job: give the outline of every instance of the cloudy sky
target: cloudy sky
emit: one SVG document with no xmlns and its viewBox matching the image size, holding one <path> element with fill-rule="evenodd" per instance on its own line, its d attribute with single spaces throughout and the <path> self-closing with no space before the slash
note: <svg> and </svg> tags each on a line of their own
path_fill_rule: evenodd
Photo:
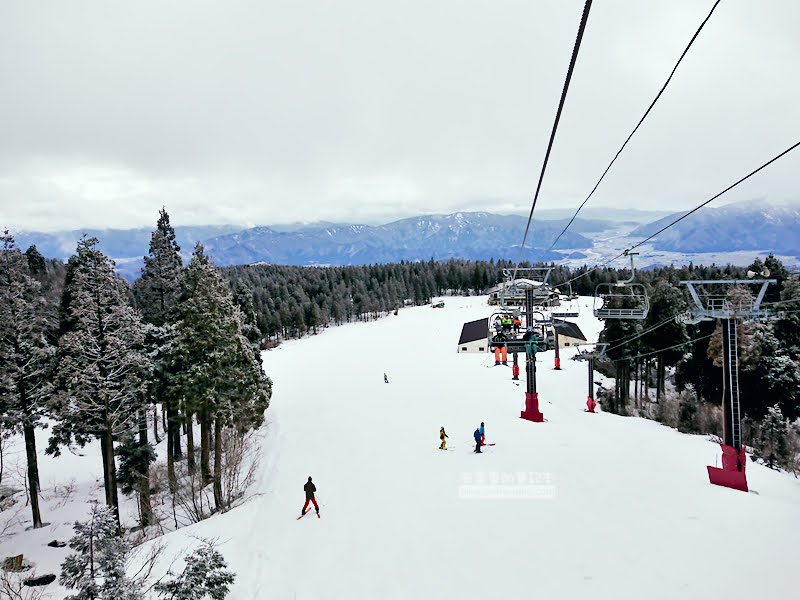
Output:
<svg viewBox="0 0 800 600">
<path fill-rule="evenodd" d="M 41 231 L 71 228 L 152 226 L 160 206 L 165 204 L 175 225 L 231 223 L 253 225 L 322 220 L 379 223 L 418 214 L 476 210 L 528 214 L 583 6 L 583 0 L 218 0 L 109 2 L 105 0 L 0 1 L 0 226 Z M 800 139 L 800 3 L 789 0 L 722 0 L 656 108 L 588 205 L 679 210 L 695 206 Z M 597 0 L 593 6 L 537 210 L 578 206 L 664 82 L 675 61 L 714 2 L 710 0 Z M 798 201 L 799 149 L 716 203 L 765 198 L 775 202 Z"/>
</svg>

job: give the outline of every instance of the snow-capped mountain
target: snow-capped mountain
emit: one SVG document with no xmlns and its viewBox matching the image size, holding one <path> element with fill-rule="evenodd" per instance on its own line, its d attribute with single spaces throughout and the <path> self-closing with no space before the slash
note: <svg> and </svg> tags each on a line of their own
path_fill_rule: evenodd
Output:
<svg viewBox="0 0 800 600">
<path fill-rule="evenodd" d="M 339 225 L 282 232 L 266 227 L 259 227 L 206 240 L 206 250 L 219 265 L 241 264 L 262 261 L 284 264 L 315 264 L 344 265 L 455 258 L 474 259 L 516 259 L 527 219 L 517 215 L 500 216 L 484 212 L 473 212 L 414 217 L 379 226 L 359 225 Z M 541 221 L 534 224 L 527 240 L 523 258 L 538 260 L 563 228 L 565 221 Z M 591 248 L 592 240 L 577 231 L 582 228 L 603 229 L 607 224 L 582 221 L 575 229 L 567 232 L 558 243 L 557 248 Z M 547 254 L 546 259 L 557 260 L 562 255 L 552 252 Z"/>
<path fill-rule="evenodd" d="M 294 265 L 351 265 L 452 258 L 478 260 L 517 259 L 528 215 L 499 215 L 486 212 L 459 212 L 407 218 L 381 225 L 338 223 L 289 224 L 243 229 L 238 226 L 175 226 L 176 238 L 187 261 L 196 242 L 201 241 L 218 266 L 263 262 Z M 776 254 L 788 265 L 800 264 L 800 208 L 751 201 L 714 208 L 703 208 L 658 236 L 644 248 L 639 265 L 699 262 L 746 265 L 758 255 Z M 545 252 L 568 221 L 563 209 L 537 212 L 526 240 L 523 260 L 560 261 L 571 266 L 598 264 L 650 235 L 685 213 L 647 212 L 589 208 L 576 219 L 552 251 Z M 127 230 L 87 230 L 86 234 L 100 238 L 100 248 L 116 261 L 118 273 L 133 281 L 139 274 L 143 257 L 148 251 L 152 227 Z M 14 232 L 18 246 L 24 249 L 33 243 L 48 258 L 67 259 L 74 251 L 83 230 L 48 233 Z"/>
<path fill-rule="evenodd" d="M 782 206 L 753 201 L 748 201 L 726 205 L 718 208 L 703 208 L 658 235 L 650 244 L 657 250 L 690 253 L 749 251 L 767 250 L 777 254 L 800 256 L 800 209 L 796 206 Z M 680 212 L 634 229 L 629 236 L 645 238 L 686 213 Z"/>
</svg>

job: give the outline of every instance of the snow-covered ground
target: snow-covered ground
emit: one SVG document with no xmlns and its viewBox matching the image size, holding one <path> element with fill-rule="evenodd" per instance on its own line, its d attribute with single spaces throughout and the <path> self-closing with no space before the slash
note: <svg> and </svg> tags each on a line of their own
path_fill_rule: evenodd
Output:
<svg viewBox="0 0 800 600">
<path fill-rule="evenodd" d="M 720 448 L 702 436 L 688 436 L 647 420 L 584 412 L 587 386 L 586 363 L 569 360 L 574 350 L 562 350 L 562 371 L 553 370 L 553 352 L 540 353 L 537 369 L 540 406 L 547 422 L 533 423 L 518 418 L 524 405 L 524 363 L 521 356 L 521 381 L 514 385 L 509 367 L 494 366 L 488 355 L 455 353 L 462 323 L 490 315 L 485 298 L 444 298 L 444 309 L 410 308 L 375 322 L 351 324 L 264 353 L 264 365 L 275 386 L 263 446 L 262 468 L 251 503 L 164 537 L 173 552 L 191 544 L 194 536 L 219 539 L 219 548 L 237 577 L 229 599 L 522 598 L 795 598 L 799 595 L 793 551 L 800 526 L 800 480 L 749 462 L 747 470 L 750 494 L 709 485 L 705 467 L 719 462 Z M 51 538 L 68 539 L 80 503 L 57 508 L 60 498 L 49 491 L 42 517 L 54 525 L 39 531 L 18 532 L 0 539 L 0 557 L 24 552 L 40 573 L 55 572 L 67 551 L 44 546 Z M 43 460 L 43 486 L 76 478 L 74 501 L 101 494 L 100 454 L 87 447 L 86 456 Z M 317 486 L 323 516 L 296 520 L 304 500 L 303 485 L 310 474 Z M 582 299 L 582 315 L 577 320 L 588 339 L 595 339 L 602 325 L 590 315 L 588 299 Z M 488 442 L 497 444 L 476 455 L 471 434 L 484 420 Z M 449 451 L 439 451 L 439 427 L 446 427 Z"/>
</svg>

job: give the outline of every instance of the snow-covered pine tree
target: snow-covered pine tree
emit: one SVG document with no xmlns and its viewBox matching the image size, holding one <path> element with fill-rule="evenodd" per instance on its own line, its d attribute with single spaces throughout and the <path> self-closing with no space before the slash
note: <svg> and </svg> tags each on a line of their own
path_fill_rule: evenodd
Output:
<svg viewBox="0 0 800 600">
<path fill-rule="evenodd" d="M 27 463 L 27 474 L 33 525 L 35 529 L 42 526 L 39 504 L 39 480 L 35 436 L 34 432 L 44 413 L 51 390 L 49 379 L 55 349 L 47 342 L 48 316 L 46 301 L 40 292 L 40 284 L 30 276 L 27 259 L 15 245 L 14 238 L 6 229 L 0 239 L 2 246 L 0 250 L 0 425 L 4 431 L 20 432 L 24 435 Z"/>
<path fill-rule="evenodd" d="M 235 578 L 235 574 L 227 570 L 227 565 L 222 555 L 208 543 L 196 550 L 186 558 L 186 567 L 177 578 L 170 581 L 157 583 L 154 588 L 164 598 L 170 600 L 202 600 L 206 598 L 213 600 L 224 600 Z"/>
<path fill-rule="evenodd" d="M 149 476 L 150 464 L 156 461 L 156 455 L 151 444 L 146 441 L 142 443 L 140 439 L 133 436 L 129 436 L 117 446 L 116 453 L 119 459 L 119 468 L 117 472 L 117 480 L 123 493 L 129 495 L 135 492 L 138 497 L 139 516 L 142 527 L 147 527 L 152 521 L 152 511 L 149 494 L 149 487 L 150 483 Z M 146 497 L 142 491 L 146 491 Z"/>
<path fill-rule="evenodd" d="M 673 286 L 668 280 L 662 280 L 655 283 L 650 298 L 650 309 L 643 325 L 645 331 L 650 330 L 642 336 L 642 341 L 645 351 L 654 351 L 672 347 L 687 340 L 686 326 L 672 318 L 686 310 L 686 303 L 683 298 L 681 290 Z M 682 358 L 686 351 L 686 347 L 682 346 L 658 352 L 657 357 L 657 383 L 656 396 L 659 401 L 664 391 L 664 386 L 666 366 L 674 366 Z"/>
<path fill-rule="evenodd" d="M 30 272 L 35 275 L 45 273 L 47 266 L 46 261 L 43 255 L 38 250 L 35 245 L 31 245 L 25 252 L 25 254 Z"/>
<path fill-rule="evenodd" d="M 136 302 L 144 320 L 157 326 L 163 325 L 169 321 L 169 313 L 172 309 L 178 294 L 177 284 L 182 266 L 179 246 L 175 240 L 175 233 L 166 210 L 162 207 L 159 213 L 156 229 L 152 232 L 148 255 L 144 257 L 144 265 L 141 270 L 141 277 L 135 281 L 133 289 Z"/>
<path fill-rule="evenodd" d="M 155 230 L 151 234 L 149 254 L 145 256 L 140 278 L 134 282 L 133 289 L 136 304 L 144 321 L 152 326 L 147 329 L 146 344 L 151 360 L 151 369 L 148 379 L 148 403 L 154 406 L 161 404 L 168 417 L 167 434 L 167 468 L 169 484 L 173 490 L 176 483 L 175 458 L 180 456 L 180 418 L 178 406 L 171 403 L 164 393 L 165 381 L 165 370 L 164 349 L 168 342 L 171 332 L 171 323 L 174 318 L 173 309 L 178 296 L 178 284 L 182 263 L 180 248 L 175 240 L 175 233 L 166 210 L 162 206 Z M 138 492 L 144 526 L 149 519 L 149 478 L 146 471 L 141 478 L 142 484 Z M 139 443 L 144 446 L 147 442 L 146 426 L 140 429 Z M 154 437 L 157 437 L 157 419 L 154 413 Z M 147 420 L 140 415 L 140 420 Z"/>
<path fill-rule="evenodd" d="M 240 430 L 249 430 L 261 425 L 271 392 L 271 381 L 264 375 L 259 358 L 243 333 L 241 312 L 234 303 L 228 285 L 205 255 L 202 246 L 198 244 L 191 262 L 186 269 L 182 281 L 182 299 L 177 309 L 179 317 L 170 349 L 170 380 L 169 393 L 182 400 L 188 414 L 197 414 L 201 425 L 201 475 L 206 482 L 214 481 L 215 502 L 219 510 L 223 508 L 221 489 L 221 431 L 223 427 L 235 427 Z M 214 448 L 215 464 L 213 477 L 210 468 L 210 445 L 212 424 L 216 431 Z"/>
<path fill-rule="evenodd" d="M 786 467 L 791 459 L 788 440 L 790 433 L 788 422 L 781 412 L 780 408 L 777 404 L 768 409 L 766 416 L 760 425 L 759 433 L 754 449 L 754 457 L 761 460 L 770 468 L 777 468 Z"/>
<path fill-rule="evenodd" d="M 77 593 L 64 600 L 142 600 L 141 584 L 125 576 L 125 565 L 129 548 L 125 541 L 116 535 L 117 529 L 117 520 L 112 508 L 92 504 L 90 519 L 84 523 L 76 522 L 73 527 L 75 533 L 68 546 L 77 552 L 68 556 L 61 565 L 59 583 L 70 589 L 76 589 Z"/>
<path fill-rule="evenodd" d="M 115 274 L 112 262 L 95 247 L 99 240 L 84 237 L 78 243 L 76 256 L 71 259 L 71 279 L 64 291 L 69 300 L 63 310 L 67 318 L 65 329 L 60 338 L 57 354 L 56 383 L 60 391 L 54 396 L 51 406 L 51 414 L 57 421 L 53 428 L 47 452 L 58 455 L 61 447 L 75 441 L 82 446 L 94 437 L 100 440 L 103 461 L 106 504 L 113 507 L 118 520 L 118 502 L 113 439 L 132 431 L 136 424 L 136 416 L 143 403 L 148 361 L 143 351 L 143 326 L 133 308 L 127 304 L 126 283 Z"/>
<path fill-rule="evenodd" d="M 241 280 L 236 280 L 233 286 L 232 294 L 234 302 L 238 307 L 242 314 L 242 329 L 244 334 L 257 351 L 259 350 L 259 344 L 261 336 L 261 332 L 259 331 L 252 292 L 243 284 Z"/>
</svg>

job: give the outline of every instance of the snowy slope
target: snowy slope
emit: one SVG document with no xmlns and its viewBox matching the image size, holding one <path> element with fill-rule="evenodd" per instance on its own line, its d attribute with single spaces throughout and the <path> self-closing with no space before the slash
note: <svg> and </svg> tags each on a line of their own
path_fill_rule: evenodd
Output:
<svg viewBox="0 0 800 600">
<path fill-rule="evenodd" d="M 524 365 L 519 387 L 511 381 L 511 368 L 493 365 L 487 355 L 457 355 L 455 346 L 463 323 L 491 314 L 484 298 L 445 298 L 445 309 L 410 308 L 376 322 L 347 325 L 264 353 L 265 370 L 274 380 L 274 394 L 265 435 L 263 470 L 256 485 L 260 494 L 250 504 L 165 537 L 173 552 L 192 544 L 193 536 L 214 537 L 237 579 L 229 599 L 403 598 L 695 598 L 797 598 L 792 539 L 800 529 L 800 481 L 748 463 L 749 494 L 709 485 L 705 467 L 718 461 L 719 447 L 702 436 L 687 436 L 650 421 L 583 412 L 587 386 L 586 363 L 568 360 L 573 350 L 562 350 L 562 371 L 553 371 L 553 352 L 538 355 L 538 390 L 546 423 L 531 423 L 518 418 L 524 403 Z M 521 499 L 462 499 L 463 486 L 482 482 L 495 493 L 502 482 L 531 487 L 550 497 Z M 304 498 L 302 487 L 310 474 L 317 486 L 323 516 L 296 520 Z M 487 442 L 497 442 L 480 455 L 473 454 L 472 433 L 482 420 L 486 423 Z M 589 339 L 595 339 L 602 325 L 588 315 L 576 319 Z M 453 452 L 438 451 L 438 429 L 445 426 Z M 1 540 L 0 555 L 9 556 L 12 546 Z"/>
</svg>

